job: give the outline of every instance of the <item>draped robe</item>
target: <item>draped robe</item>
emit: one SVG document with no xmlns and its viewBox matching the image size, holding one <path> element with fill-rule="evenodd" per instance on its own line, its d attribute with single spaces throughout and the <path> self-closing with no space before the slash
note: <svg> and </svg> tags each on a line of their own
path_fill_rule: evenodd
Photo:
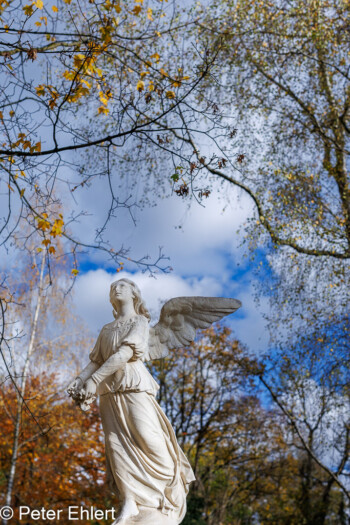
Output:
<svg viewBox="0 0 350 525">
<path fill-rule="evenodd" d="M 195 479 L 190 465 L 179 445 L 171 425 L 155 398 L 159 386 L 143 363 L 143 357 L 147 355 L 149 328 L 148 320 L 144 316 L 136 315 L 133 319 L 123 322 L 117 320 L 104 326 L 90 355 L 90 360 L 100 366 L 93 376 L 98 382 L 97 392 L 100 398 L 100 411 L 105 437 L 107 476 L 111 489 L 123 500 L 128 497 L 133 498 L 139 507 L 147 510 L 156 509 L 170 519 L 169 523 L 180 524 L 186 514 L 186 497 L 190 483 Z M 112 363 L 113 355 L 125 347 L 132 348 L 132 357 L 124 366 L 116 370 Z"/>
</svg>

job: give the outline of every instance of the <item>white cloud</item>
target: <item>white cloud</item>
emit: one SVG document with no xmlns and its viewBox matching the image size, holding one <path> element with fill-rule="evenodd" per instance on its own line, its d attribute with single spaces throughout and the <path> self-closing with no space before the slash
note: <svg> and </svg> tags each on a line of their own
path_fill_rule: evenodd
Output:
<svg viewBox="0 0 350 525">
<path fill-rule="evenodd" d="M 148 254 L 153 261 L 157 258 L 161 246 L 165 255 L 170 257 L 169 264 L 181 275 L 220 276 L 227 271 L 227 265 L 242 258 L 243 251 L 239 246 L 243 237 L 236 232 L 252 212 L 252 205 L 248 198 L 240 196 L 235 188 L 228 186 L 224 192 L 221 184 L 218 188 L 214 187 L 210 198 L 204 202 L 205 208 L 194 202 L 189 206 L 187 200 L 174 196 L 159 199 L 157 206 L 140 209 L 134 208 L 133 213 L 137 223 L 136 227 L 131 220 L 129 210 L 120 209 L 116 218 L 112 219 L 106 228 L 105 237 L 116 251 L 122 246 L 131 248 L 130 258 L 139 259 Z M 76 209 L 88 209 L 91 215 L 81 218 L 79 223 L 71 225 L 77 237 L 89 243 L 93 241 L 96 230 L 104 221 L 110 202 L 109 194 L 104 181 L 101 181 L 88 191 L 73 196 L 79 197 Z M 104 254 L 96 252 L 90 255 L 93 261 L 102 265 L 106 263 Z"/>
</svg>

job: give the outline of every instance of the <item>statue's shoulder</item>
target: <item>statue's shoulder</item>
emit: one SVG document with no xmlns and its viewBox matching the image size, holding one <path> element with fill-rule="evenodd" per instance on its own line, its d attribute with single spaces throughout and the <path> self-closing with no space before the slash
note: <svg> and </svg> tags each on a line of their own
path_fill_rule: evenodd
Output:
<svg viewBox="0 0 350 525">
<path fill-rule="evenodd" d="M 111 322 L 106 324 L 102 327 L 101 332 L 115 329 L 116 327 L 116 322 L 114 321 Z"/>
<path fill-rule="evenodd" d="M 136 320 L 137 325 L 142 327 L 143 328 L 148 328 L 149 326 L 149 320 L 143 315 L 137 315 Z"/>
<path fill-rule="evenodd" d="M 136 317 L 137 322 L 144 324 L 148 324 L 149 322 L 148 320 L 144 315 L 138 314 Z"/>
</svg>

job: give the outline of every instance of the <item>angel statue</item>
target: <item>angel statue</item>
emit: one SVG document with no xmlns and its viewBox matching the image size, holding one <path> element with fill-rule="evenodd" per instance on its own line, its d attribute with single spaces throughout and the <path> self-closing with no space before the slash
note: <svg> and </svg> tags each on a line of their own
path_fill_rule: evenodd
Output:
<svg viewBox="0 0 350 525">
<path fill-rule="evenodd" d="M 174 349 L 184 347 L 194 340 L 197 330 L 206 328 L 216 321 L 238 309 L 242 303 L 231 298 L 183 297 L 174 298 L 165 303 L 161 310 L 159 322 L 150 328 L 150 315 L 142 299 L 140 291 L 135 283 L 127 279 L 121 279 L 112 283 L 110 290 L 110 301 L 114 309 L 114 321 L 104 326 L 90 355 L 90 362 L 68 388 L 68 392 L 80 407 L 86 410 L 94 399 L 99 395 L 99 406 L 105 438 L 107 477 L 111 488 L 121 504 L 121 508 L 113 525 L 176 525 L 180 524 L 186 514 L 186 497 L 190 484 L 195 478 L 189 462 L 178 444 L 173 428 L 155 398 L 159 387 L 143 362 L 165 357 Z"/>
</svg>

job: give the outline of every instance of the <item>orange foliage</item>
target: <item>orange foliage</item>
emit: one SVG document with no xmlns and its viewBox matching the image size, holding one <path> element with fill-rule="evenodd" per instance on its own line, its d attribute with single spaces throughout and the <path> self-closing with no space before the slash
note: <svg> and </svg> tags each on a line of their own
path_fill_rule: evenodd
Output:
<svg viewBox="0 0 350 525">
<path fill-rule="evenodd" d="M 39 428 L 28 412 L 23 409 L 19 448 L 12 504 L 17 516 L 19 505 L 26 505 L 33 509 L 66 509 L 71 505 L 81 505 L 87 508 L 94 506 L 101 509 L 113 505 L 107 499 L 104 484 L 105 475 L 103 434 L 96 405 L 87 413 L 83 413 L 76 408 L 62 391 L 55 374 L 34 376 L 29 377 L 26 399 L 29 407 L 44 431 L 44 435 L 40 435 Z M 2 424 L 0 434 L 0 491 L 2 501 L 6 490 L 11 454 L 12 438 L 14 431 L 14 415 L 17 408 L 17 401 L 12 384 L 5 382 L 0 389 L 0 415 Z M 60 523 L 68 523 L 68 519 L 63 510 Z M 37 524 L 48 523 L 44 520 L 37 520 Z"/>
</svg>

